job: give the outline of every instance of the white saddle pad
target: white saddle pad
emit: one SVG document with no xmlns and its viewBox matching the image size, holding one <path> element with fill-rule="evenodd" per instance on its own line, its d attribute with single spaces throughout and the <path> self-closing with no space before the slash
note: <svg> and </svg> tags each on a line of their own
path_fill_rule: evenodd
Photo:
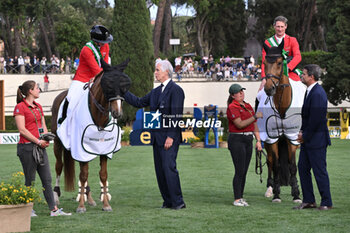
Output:
<svg viewBox="0 0 350 233">
<path fill-rule="evenodd" d="M 111 159 L 113 154 L 114 153 L 121 149 L 121 131 L 116 119 L 112 117 L 108 125 L 103 129 L 99 129 L 94 123 L 88 107 L 88 91 L 85 91 L 81 97 L 79 102 L 73 111 L 72 116 L 68 116 L 58 128 L 57 133 L 63 144 L 68 149 L 70 149 L 72 157 L 77 161 L 86 162 L 93 160 L 96 156 L 105 155 Z M 62 105 L 61 103 L 59 114 L 60 117 L 62 110 Z M 71 146 L 69 148 L 65 145 Z"/>
</svg>

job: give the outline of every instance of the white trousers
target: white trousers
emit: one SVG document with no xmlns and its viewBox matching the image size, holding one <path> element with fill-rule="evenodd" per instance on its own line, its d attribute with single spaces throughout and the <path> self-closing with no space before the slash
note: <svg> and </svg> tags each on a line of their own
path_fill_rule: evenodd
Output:
<svg viewBox="0 0 350 233">
<path fill-rule="evenodd" d="M 71 141 L 70 137 L 71 133 L 70 128 L 71 130 L 71 125 L 73 117 L 74 110 L 79 102 L 80 100 L 81 95 L 82 97 L 84 91 L 83 87 L 84 87 L 86 83 L 74 80 L 73 80 L 68 91 L 66 98 L 68 100 L 69 104 L 67 109 L 67 113 L 66 118 L 58 128 L 57 130 L 57 134 L 63 144 L 67 150 L 69 150 L 71 146 Z"/>
</svg>

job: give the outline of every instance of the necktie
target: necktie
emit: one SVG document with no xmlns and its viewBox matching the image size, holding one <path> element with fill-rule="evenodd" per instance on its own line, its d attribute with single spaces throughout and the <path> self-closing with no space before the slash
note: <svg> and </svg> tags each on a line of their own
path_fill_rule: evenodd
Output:
<svg viewBox="0 0 350 233">
<path fill-rule="evenodd" d="M 308 90 L 305 91 L 304 101 L 304 103 L 307 97 L 308 91 Z"/>
<path fill-rule="evenodd" d="M 161 86 L 161 94 L 163 91 L 164 84 L 159 85 Z"/>
</svg>

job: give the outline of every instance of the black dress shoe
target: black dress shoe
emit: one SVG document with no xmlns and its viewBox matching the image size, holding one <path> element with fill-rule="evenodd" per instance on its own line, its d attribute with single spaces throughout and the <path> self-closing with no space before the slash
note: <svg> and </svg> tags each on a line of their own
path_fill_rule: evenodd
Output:
<svg viewBox="0 0 350 233">
<path fill-rule="evenodd" d="M 319 210 L 329 210 L 333 208 L 332 206 L 320 206 L 316 209 Z"/>
<path fill-rule="evenodd" d="M 298 206 L 292 208 L 295 209 L 306 209 L 313 208 L 317 208 L 316 203 L 302 203 Z"/>
<path fill-rule="evenodd" d="M 165 208 L 171 208 L 171 205 L 164 203 L 162 203 L 164 204 L 160 207 L 164 209 Z"/>
<path fill-rule="evenodd" d="M 183 202 L 183 204 L 181 204 L 178 206 L 172 207 L 172 209 L 177 210 L 183 209 L 187 207 L 186 206 Z"/>
</svg>

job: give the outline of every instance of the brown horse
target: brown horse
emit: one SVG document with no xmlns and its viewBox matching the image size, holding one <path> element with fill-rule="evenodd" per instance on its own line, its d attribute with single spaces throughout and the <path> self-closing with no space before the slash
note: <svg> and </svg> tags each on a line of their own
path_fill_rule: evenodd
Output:
<svg viewBox="0 0 350 233">
<path fill-rule="evenodd" d="M 294 202 L 301 202 L 299 195 L 300 195 L 296 175 L 297 171 L 296 160 L 296 150 L 298 146 L 291 143 L 291 142 L 282 132 L 282 134 L 275 143 L 271 144 L 265 143 L 264 145 L 267 152 L 268 175 L 267 186 L 269 187 L 267 192 L 273 188 L 273 202 L 281 202 L 280 196 L 280 185 L 291 185 L 291 192 Z M 286 119 L 286 113 L 290 106 L 292 101 L 292 88 L 288 77 L 283 74 L 283 63 L 285 58 L 283 57 L 282 53 L 284 45 L 283 39 L 279 46 L 269 48 L 264 42 L 264 48 L 266 52 L 266 58 L 264 62 L 265 67 L 266 81 L 264 88 L 267 96 L 273 97 L 272 99 L 274 107 L 274 111 L 277 111 L 277 115 L 279 115 L 280 119 Z M 281 128 L 281 132 L 285 131 Z"/>
<path fill-rule="evenodd" d="M 101 59 L 103 71 L 101 72 L 95 77 L 91 86 L 89 84 L 89 108 L 94 124 L 102 129 L 110 122 L 109 115 L 110 113 L 113 118 L 119 118 L 122 114 L 122 105 L 123 95 L 129 88 L 131 84 L 131 80 L 123 71 L 126 67 L 129 61 L 128 60 L 121 64 L 114 67 L 110 66 Z M 59 202 L 60 190 L 59 182 L 63 167 L 64 167 L 65 179 L 65 191 L 73 191 L 75 187 L 75 169 L 74 160 L 71 155 L 70 151 L 66 150 L 57 136 L 54 141 L 54 152 L 56 159 L 56 184 L 54 191 L 56 202 Z M 91 195 L 90 189 L 88 185 L 88 162 L 80 162 L 79 189 L 77 200 L 80 202 L 76 212 L 82 213 L 87 211 L 86 210 L 84 203 L 87 199 L 89 204 L 95 206 L 96 204 Z M 103 202 L 103 206 L 102 210 L 107 211 L 111 211 L 112 209 L 109 203 L 110 196 L 108 192 L 108 184 L 107 179 L 108 175 L 107 170 L 107 156 L 101 154 L 100 159 L 100 167 L 101 201 Z M 68 91 L 64 91 L 55 98 L 52 108 L 52 132 L 57 135 L 57 129 L 58 111 L 61 104 L 64 101 Z"/>
</svg>

